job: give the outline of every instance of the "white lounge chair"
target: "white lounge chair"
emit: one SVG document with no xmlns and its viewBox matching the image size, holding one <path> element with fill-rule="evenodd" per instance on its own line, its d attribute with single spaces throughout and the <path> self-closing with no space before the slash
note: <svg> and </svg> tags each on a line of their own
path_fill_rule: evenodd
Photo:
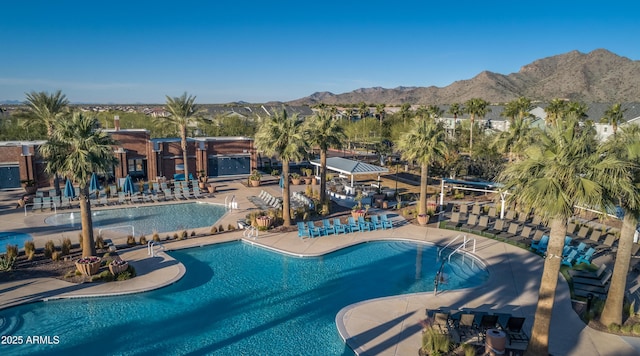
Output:
<svg viewBox="0 0 640 356">
<path fill-rule="evenodd" d="M 42 208 L 42 197 L 35 196 L 33 200 L 33 210 L 41 210 Z"/>
<path fill-rule="evenodd" d="M 185 199 L 190 199 L 192 197 L 190 192 L 189 188 L 183 188 L 182 193 Z"/>
</svg>

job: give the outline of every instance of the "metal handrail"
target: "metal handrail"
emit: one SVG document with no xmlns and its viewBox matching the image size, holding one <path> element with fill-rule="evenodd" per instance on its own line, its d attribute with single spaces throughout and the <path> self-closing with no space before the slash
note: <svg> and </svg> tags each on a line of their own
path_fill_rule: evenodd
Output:
<svg viewBox="0 0 640 356">
<path fill-rule="evenodd" d="M 449 246 L 455 242 L 459 237 L 463 237 L 466 243 L 466 235 L 458 235 L 454 238 L 447 244 L 443 247 L 439 249 L 438 254 L 438 258 L 442 257 L 441 256 L 442 251 L 443 251 Z"/>
</svg>

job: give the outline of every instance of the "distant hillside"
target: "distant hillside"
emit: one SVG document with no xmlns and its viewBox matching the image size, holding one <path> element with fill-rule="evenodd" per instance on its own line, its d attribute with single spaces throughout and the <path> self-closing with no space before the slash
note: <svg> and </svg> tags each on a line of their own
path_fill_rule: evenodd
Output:
<svg viewBox="0 0 640 356">
<path fill-rule="evenodd" d="M 457 81 L 446 87 L 402 87 L 387 89 L 378 87 L 358 89 L 348 93 L 338 94 L 327 92 L 317 92 L 307 97 L 287 102 L 291 105 L 314 105 L 319 103 L 334 104 L 354 104 L 360 102 L 398 105 L 403 103 L 420 104 L 450 104 L 456 102 L 460 103 L 475 97 L 482 98 L 492 103 L 505 103 L 520 96 L 524 96 L 533 100 L 548 101 L 555 98 L 562 98 L 587 102 L 637 102 L 640 98 L 640 61 L 635 61 L 622 57 L 603 49 L 598 49 L 586 54 L 575 51 L 538 60 L 521 68 L 519 72 L 506 75 L 485 71 L 471 79 Z"/>
</svg>

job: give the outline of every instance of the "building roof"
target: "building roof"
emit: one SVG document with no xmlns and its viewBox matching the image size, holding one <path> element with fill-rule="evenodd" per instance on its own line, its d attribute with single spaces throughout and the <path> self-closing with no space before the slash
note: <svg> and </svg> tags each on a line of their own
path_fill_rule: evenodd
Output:
<svg viewBox="0 0 640 356">
<path fill-rule="evenodd" d="M 382 167 L 362 162 L 348 159 L 340 157 L 328 157 L 327 160 L 327 168 L 331 170 L 345 174 L 351 175 L 368 174 L 387 173 L 389 169 Z M 316 166 L 320 166 L 320 160 L 313 160 L 309 162 Z"/>
</svg>

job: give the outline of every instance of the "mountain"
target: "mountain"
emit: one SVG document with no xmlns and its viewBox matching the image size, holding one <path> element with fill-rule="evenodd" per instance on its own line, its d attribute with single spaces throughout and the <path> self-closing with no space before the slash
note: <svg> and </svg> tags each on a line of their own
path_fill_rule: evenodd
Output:
<svg viewBox="0 0 640 356">
<path fill-rule="evenodd" d="M 604 49 L 598 49 L 586 54 L 576 51 L 540 59 L 522 67 L 518 72 L 507 75 L 484 71 L 471 79 L 457 81 L 446 87 L 402 87 L 387 89 L 378 87 L 358 89 L 348 93 L 338 94 L 327 92 L 317 92 L 307 97 L 287 102 L 291 105 L 314 105 L 320 103 L 331 104 L 382 103 L 393 105 L 407 103 L 424 105 L 462 103 L 472 98 L 481 98 L 495 104 L 505 103 L 521 96 L 534 100 L 547 101 L 556 98 L 562 98 L 585 102 L 637 102 L 640 98 L 640 61 L 635 61 L 617 55 Z"/>
</svg>

